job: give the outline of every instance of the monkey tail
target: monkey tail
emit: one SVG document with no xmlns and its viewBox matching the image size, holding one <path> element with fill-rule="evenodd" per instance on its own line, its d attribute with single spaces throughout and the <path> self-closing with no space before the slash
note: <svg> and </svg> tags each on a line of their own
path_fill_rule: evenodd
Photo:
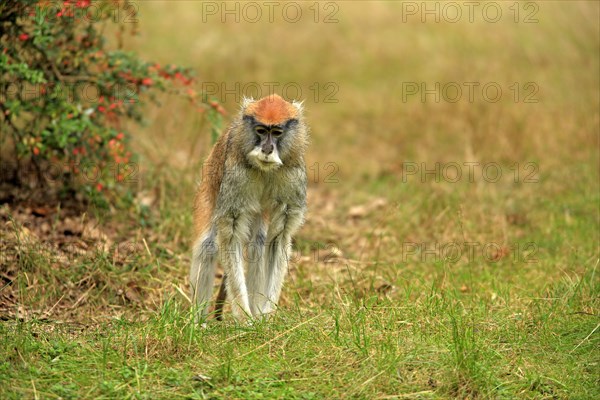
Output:
<svg viewBox="0 0 600 400">
<path fill-rule="evenodd" d="M 223 276 L 220 288 L 217 297 L 215 305 L 215 318 L 220 321 L 222 320 L 223 308 L 225 303 L 226 297 L 226 282 L 227 278 L 226 274 L 223 274 Z"/>
</svg>

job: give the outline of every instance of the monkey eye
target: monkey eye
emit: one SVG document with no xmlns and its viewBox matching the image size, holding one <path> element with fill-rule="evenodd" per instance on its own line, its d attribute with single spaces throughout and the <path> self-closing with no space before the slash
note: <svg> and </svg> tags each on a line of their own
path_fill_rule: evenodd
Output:
<svg viewBox="0 0 600 400">
<path fill-rule="evenodd" d="M 283 133 L 283 131 L 279 129 L 272 129 L 271 132 L 272 135 L 276 137 L 278 137 L 282 135 Z"/>
<path fill-rule="evenodd" d="M 267 134 L 268 130 L 264 127 L 262 126 L 258 126 L 256 127 L 255 128 L 255 132 L 260 135 L 264 135 Z"/>
</svg>

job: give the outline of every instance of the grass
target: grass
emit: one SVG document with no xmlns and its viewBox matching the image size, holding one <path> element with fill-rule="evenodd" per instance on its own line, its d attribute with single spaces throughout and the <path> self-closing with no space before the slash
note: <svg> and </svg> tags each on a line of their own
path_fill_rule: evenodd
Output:
<svg viewBox="0 0 600 400">
<path fill-rule="evenodd" d="M 193 323 L 187 296 L 192 194 L 201 164 L 210 149 L 210 134 L 201 117 L 188 105 L 165 96 L 160 107 L 150 107 L 147 127 L 132 127 L 141 157 L 139 187 L 147 201 L 128 210 L 94 211 L 65 218 L 65 210 L 57 210 L 48 228 L 25 209 L 9 204 L 0 207 L 2 230 L 0 269 L 0 398 L 274 398 L 297 399 L 350 398 L 482 398 L 591 399 L 600 397 L 599 182 L 599 6 L 594 2 L 540 2 L 536 24 L 514 23 L 508 4 L 500 3 L 507 17 L 494 24 L 478 19 L 473 23 L 422 23 L 418 16 L 403 22 L 400 2 L 339 3 L 338 24 L 313 23 L 310 17 L 297 22 L 222 23 L 217 16 L 201 23 L 202 2 L 140 2 L 140 35 L 127 45 L 151 60 L 195 66 L 200 80 L 234 89 L 236 82 L 295 82 L 302 88 L 313 138 L 307 159 L 311 174 L 308 221 L 296 239 L 294 257 L 278 314 L 270 322 L 241 327 L 229 319 L 201 329 Z M 498 83 L 504 96 L 495 104 L 477 95 L 472 103 L 464 96 L 456 103 L 415 95 L 403 100 L 403 83 L 427 83 Z M 67 251 L 60 242 L 68 230 L 86 244 L 85 251 Z M 528 81 L 537 84 L 536 103 L 523 103 Z M 233 114 L 237 107 L 236 95 L 216 94 Z M 334 83 L 336 103 L 325 102 L 325 83 Z M 452 181 L 450 162 L 459 164 L 464 178 Z M 502 173 L 496 182 L 483 166 L 494 164 Z M 97 243 L 102 233 L 110 239 L 105 247 Z M 316 82 L 321 91 L 316 99 L 310 88 Z M 509 86 L 518 82 L 519 102 Z M 438 162 L 439 171 L 421 176 L 423 169 L 433 170 Z M 478 163 L 469 178 L 468 162 Z"/>
<path fill-rule="evenodd" d="M 449 396 L 464 397 L 594 398 L 597 388 L 597 337 L 592 333 L 597 327 L 597 318 L 584 312 L 574 313 L 590 304 L 598 289 L 592 271 L 579 279 L 565 279 L 548 288 L 545 297 L 511 300 L 511 290 L 505 287 L 492 299 L 433 288 L 426 282 L 413 284 L 410 290 L 393 299 L 376 295 L 360 298 L 331 291 L 321 307 L 289 306 L 268 323 L 247 327 L 231 323 L 211 324 L 204 330 L 195 325 L 187 308 L 179 300 L 167 299 L 158 309 L 142 318 L 112 318 L 99 324 L 40 321 L 17 321 L 2 326 L 2 351 L 7 356 L 2 365 L 3 398 L 42 397 L 85 398 L 145 397 L 158 398 L 320 398 L 343 397 L 368 398 L 389 396 L 438 398 Z"/>
</svg>

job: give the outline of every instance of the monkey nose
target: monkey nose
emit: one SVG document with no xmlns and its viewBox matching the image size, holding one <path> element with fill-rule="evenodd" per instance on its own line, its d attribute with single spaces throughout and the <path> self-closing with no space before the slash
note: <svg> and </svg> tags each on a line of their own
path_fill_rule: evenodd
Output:
<svg viewBox="0 0 600 400">
<path fill-rule="evenodd" d="M 262 152 L 267 155 L 269 155 L 273 152 L 274 146 L 271 144 L 270 144 L 262 147 Z"/>
</svg>

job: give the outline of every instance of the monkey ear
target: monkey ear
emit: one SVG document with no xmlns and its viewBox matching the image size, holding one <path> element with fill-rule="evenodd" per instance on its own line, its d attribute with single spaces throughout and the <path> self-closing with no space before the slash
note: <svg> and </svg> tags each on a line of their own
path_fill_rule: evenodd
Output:
<svg viewBox="0 0 600 400">
<path fill-rule="evenodd" d="M 293 100 L 291 104 L 295 107 L 299 114 L 303 114 L 304 108 L 304 100 L 300 101 Z"/>
<path fill-rule="evenodd" d="M 242 100 L 241 105 L 242 110 L 246 109 L 250 104 L 255 102 L 255 99 L 252 97 L 248 97 L 244 96 Z"/>
</svg>

